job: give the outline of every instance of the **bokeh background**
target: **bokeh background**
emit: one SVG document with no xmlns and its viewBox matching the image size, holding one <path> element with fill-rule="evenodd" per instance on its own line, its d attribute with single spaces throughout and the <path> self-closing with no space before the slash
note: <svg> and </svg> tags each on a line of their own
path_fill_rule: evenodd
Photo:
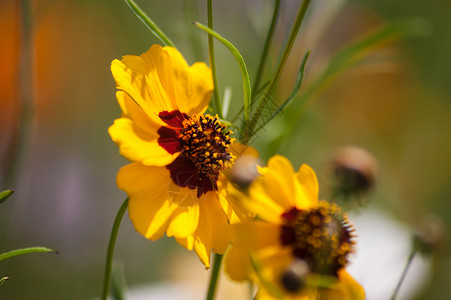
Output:
<svg viewBox="0 0 451 300">
<path fill-rule="evenodd" d="M 110 71 L 111 60 L 129 54 L 139 55 L 158 42 L 121 0 L 46 0 L 22 1 L 0 0 L 0 26 L 2 33 L 0 48 L 0 189 L 13 188 L 16 193 L 0 207 L 0 252 L 23 247 L 42 245 L 59 250 L 59 255 L 31 254 L 0 262 L 0 276 L 11 277 L 0 289 L 0 299 L 92 299 L 100 295 L 106 249 L 113 220 L 125 196 L 115 185 L 115 174 L 126 163 L 107 134 L 107 129 L 121 113 L 115 99 L 115 87 Z M 270 123 L 254 142 L 264 162 L 276 152 L 288 156 L 296 167 L 306 162 L 317 171 L 323 195 L 327 197 L 327 164 L 334 150 L 344 145 L 353 145 L 367 148 L 378 160 L 379 174 L 375 191 L 365 199 L 366 207 L 378 210 L 412 231 L 427 213 L 435 213 L 449 226 L 451 222 L 451 74 L 451 42 L 449 37 L 451 2 L 443 0 L 428 1 L 412 0 L 367 0 L 361 1 L 325 0 L 314 1 L 274 98 L 275 104 L 290 93 L 297 69 L 306 49 L 313 51 L 306 68 L 306 77 L 300 95 L 336 52 L 384 24 L 409 19 L 416 20 L 418 34 L 385 43 L 370 51 L 362 63 L 340 74 L 309 98 L 298 121 L 288 124 L 283 116 Z M 119 233 L 115 256 L 116 264 L 122 267 L 129 287 L 171 282 L 180 288 L 206 290 L 208 275 L 193 253 L 187 253 L 170 238 L 150 243 L 134 231 L 129 219 L 125 216 Z M 241 51 L 253 79 L 272 14 L 273 1 L 255 0 L 214 1 L 214 27 Z M 196 20 L 206 24 L 206 1 L 136 1 L 172 40 L 190 64 L 196 61 L 208 61 L 206 35 L 191 24 Z M 430 270 L 413 299 L 444 299 L 451 285 L 449 240 L 445 239 L 437 253 L 430 260 Z M 227 88 L 232 91 L 230 116 L 240 108 L 242 101 L 241 75 L 232 55 L 220 44 L 216 43 L 220 94 Z M 300 1 L 284 0 L 282 4 L 274 45 L 271 49 L 269 69 L 274 68 L 280 50 L 288 36 Z M 286 127 L 295 128 L 289 139 L 277 144 L 273 141 Z M 379 244 L 377 251 L 383 251 L 393 245 Z"/>
</svg>

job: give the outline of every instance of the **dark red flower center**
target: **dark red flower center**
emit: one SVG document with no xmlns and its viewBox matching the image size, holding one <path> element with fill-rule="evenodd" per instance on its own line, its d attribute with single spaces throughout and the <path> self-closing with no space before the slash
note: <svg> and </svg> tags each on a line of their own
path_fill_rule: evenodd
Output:
<svg viewBox="0 0 451 300">
<path fill-rule="evenodd" d="M 349 223 L 347 218 L 340 211 L 338 205 L 321 202 L 318 206 L 309 210 L 301 210 L 294 208 L 284 213 L 282 216 L 286 223 L 282 227 L 280 239 L 283 245 L 289 245 L 293 249 L 292 253 L 295 257 L 306 261 L 312 272 L 328 275 L 332 275 L 337 276 L 338 270 L 344 267 L 348 262 L 348 255 L 354 251 L 353 228 Z"/>
<path fill-rule="evenodd" d="M 171 112 L 163 111 L 158 116 L 169 126 L 162 126 L 158 131 L 159 136 L 158 141 L 159 145 L 164 148 L 167 152 L 173 154 L 178 152 L 182 152 L 173 162 L 166 167 L 169 169 L 171 177 L 174 183 L 181 187 L 187 187 L 191 189 L 197 189 L 197 195 L 198 199 L 205 192 L 217 190 L 217 181 L 220 172 L 230 167 L 233 162 L 233 157 L 229 151 L 229 145 L 235 141 L 229 136 L 233 133 L 223 124 L 217 118 L 210 115 L 195 115 L 190 117 L 180 111 L 176 110 Z"/>
</svg>

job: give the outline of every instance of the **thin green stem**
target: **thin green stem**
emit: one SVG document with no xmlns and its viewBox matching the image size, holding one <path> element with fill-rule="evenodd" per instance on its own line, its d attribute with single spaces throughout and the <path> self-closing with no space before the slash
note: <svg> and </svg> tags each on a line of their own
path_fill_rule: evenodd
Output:
<svg viewBox="0 0 451 300">
<path fill-rule="evenodd" d="M 244 60 L 239 52 L 233 44 L 217 33 L 210 28 L 200 23 L 194 22 L 195 26 L 206 32 L 214 37 L 226 46 L 235 58 L 240 68 L 242 75 L 243 83 L 244 105 L 244 114 L 245 124 L 247 124 L 249 118 L 251 99 L 251 87 L 250 83 L 249 76 Z"/>
<path fill-rule="evenodd" d="M 190 42 L 192 49 L 193 56 L 195 61 L 203 61 L 204 59 L 203 53 L 201 48 L 202 42 L 200 36 L 199 31 L 191 26 L 187 27 Z M 189 24 L 198 19 L 198 5 L 196 1 L 188 0 L 184 0 L 184 8 L 186 19 L 186 24 Z"/>
<path fill-rule="evenodd" d="M 213 300 L 215 295 L 218 279 L 220 272 L 221 265 L 223 256 L 219 254 L 215 254 L 214 258 L 212 271 L 207 295 L 206 300 Z"/>
<path fill-rule="evenodd" d="M 414 248 L 412 248 L 412 249 L 407 260 L 407 262 L 404 269 L 402 274 L 394 291 L 391 298 L 389 299 L 394 300 L 395 300 L 397 294 L 404 280 L 408 270 L 414 257 L 416 253 L 416 249 Z"/>
<path fill-rule="evenodd" d="M 209 55 L 210 66 L 212 70 L 213 81 L 214 87 L 213 95 L 215 106 L 216 112 L 220 118 L 223 118 L 221 100 L 219 94 L 216 69 L 215 57 L 214 44 L 214 40 L 212 35 L 208 35 L 208 39 Z M 207 0 L 208 23 L 208 27 L 213 30 L 213 21 L 212 4 L 212 0 Z"/>
<path fill-rule="evenodd" d="M 290 105 L 294 98 L 297 94 L 301 86 L 303 79 L 305 66 L 308 58 L 310 54 L 309 50 L 305 55 L 299 69 L 296 83 L 294 88 L 291 94 L 290 95 L 279 108 L 266 119 L 262 121 L 261 125 L 252 133 L 254 134 L 258 133 L 264 126 L 276 116 L 280 113 L 285 110 L 288 105 Z"/>
<path fill-rule="evenodd" d="M 129 198 L 127 197 L 124 201 L 119 210 L 117 214 L 113 225 L 108 247 L 106 261 L 104 277 L 102 294 L 101 296 L 101 300 L 106 300 L 107 298 L 110 284 L 111 274 L 112 260 L 113 258 L 115 245 L 119 228 L 124 214 L 127 208 Z"/>
<path fill-rule="evenodd" d="M 252 136 L 252 131 L 261 115 L 265 106 L 267 103 L 266 98 L 269 98 L 276 86 L 279 80 L 288 58 L 297 36 L 298 32 L 303 21 L 308 7 L 311 1 L 312 0 L 303 0 L 299 10 L 293 27 L 286 45 L 281 59 L 278 66 L 275 74 L 273 78 L 263 96 L 264 98 L 261 102 L 256 110 L 252 119 L 246 131 L 246 141 Z"/>
<path fill-rule="evenodd" d="M 271 44 L 274 33 L 280 6 L 280 0 L 276 0 L 276 1 L 273 14 L 272 19 L 268 33 L 266 39 L 262 53 L 258 68 L 256 74 L 255 83 L 254 81 L 253 90 L 257 90 L 260 84 L 263 73 L 263 71 L 265 67 L 270 44 Z"/>
<path fill-rule="evenodd" d="M 174 47 L 173 43 L 170 40 L 153 21 L 150 17 L 146 15 L 144 11 L 132 0 L 124 0 L 125 2 L 134 13 L 145 25 L 163 44 L 163 45 L 168 46 Z"/>
</svg>

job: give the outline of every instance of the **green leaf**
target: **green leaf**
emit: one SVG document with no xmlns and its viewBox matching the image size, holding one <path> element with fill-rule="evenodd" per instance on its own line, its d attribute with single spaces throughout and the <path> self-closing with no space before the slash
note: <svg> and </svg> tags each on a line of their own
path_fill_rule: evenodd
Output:
<svg viewBox="0 0 451 300">
<path fill-rule="evenodd" d="M 311 0 L 303 0 L 298 12 L 295 22 L 293 26 L 289 37 L 280 61 L 274 76 L 269 85 L 262 100 L 253 114 L 252 119 L 247 129 L 245 141 L 246 143 L 254 133 L 254 129 L 256 125 L 260 120 L 261 115 L 267 106 L 268 105 L 268 101 L 277 85 L 283 70 L 290 54 L 293 46 L 298 34 L 298 32 L 303 21 L 307 10 L 310 4 Z"/>
<path fill-rule="evenodd" d="M 24 248 L 12 250 L 4 253 L 0 254 L 0 261 L 13 257 L 25 254 L 32 253 L 58 253 L 58 251 L 44 247 L 31 247 L 27 248 Z"/>
<path fill-rule="evenodd" d="M 112 292 L 111 294 L 114 300 L 126 300 L 124 291 L 126 290 L 126 283 L 123 266 L 115 264 L 113 269 L 112 276 Z"/>
<path fill-rule="evenodd" d="M 216 65 L 215 58 L 214 43 L 213 36 L 208 34 L 208 43 L 210 66 L 212 71 L 213 83 L 214 84 L 213 97 L 215 105 L 215 112 L 218 114 L 220 118 L 223 118 L 223 115 L 221 101 L 219 94 L 218 84 L 217 80 Z M 213 23 L 212 0 L 208 0 L 207 3 L 208 27 L 213 30 Z"/>
<path fill-rule="evenodd" d="M 305 67 L 308 58 L 310 54 L 309 50 L 304 56 L 303 60 L 299 68 L 296 82 L 291 94 L 289 96 L 280 107 L 265 120 L 264 119 L 262 123 L 253 133 L 252 131 L 252 135 L 254 135 L 276 116 L 284 110 L 289 105 L 290 105 L 293 100 L 299 91 L 303 80 Z"/>
<path fill-rule="evenodd" d="M 243 80 L 244 105 L 244 117 L 246 125 L 249 119 L 251 99 L 251 87 L 250 83 L 249 76 L 245 63 L 241 55 L 238 50 L 234 47 L 232 43 L 231 43 L 223 37 L 211 29 L 204 25 L 197 22 L 193 23 L 199 28 L 204 31 L 213 36 L 227 47 L 235 58 L 240 68 L 242 74 Z"/>
<path fill-rule="evenodd" d="M 150 17 L 146 15 L 144 11 L 132 0 L 124 0 L 125 2 L 134 13 L 145 25 L 163 44 L 163 45 L 168 46 L 174 47 L 173 43 L 170 40 L 162 31 L 153 21 Z"/>
<path fill-rule="evenodd" d="M 9 280 L 9 277 L 4 277 L 0 279 L 0 287 L 5 281 Z"/>
<path fill-rule="evenodd" d="M 127 197 L 122 204 L 115 218 L 110 236 L 107 252 L 103 284 L 102 293 L 100 299 L 102 300 L 106 300 L 107 298 L 110 287 L 111 272 L 112 266 L 112 262 L 114 253 L 115 245 L 118 233 L 122 219 L 128 207 L 129 198 Z"/>
<path fill-rule="evenodd" d="M 272 41 L 279 13 L 280 4 L 280 0 L 276 0 L 275 3 L 273 14 L 270 26 L 265 42 L 261 56 L 254 83 L 253 90 L 255 90 L 259 87 L 261 79 L 262 78 L 266 63 L 267 58 L 269 51 L 269 47 Z"/>
<path fill-rule="evenodd" d="M 0 192 L 0 204 L 2 203 L 14 193 L 14 190 L 7 190 Z"/>
</svg>

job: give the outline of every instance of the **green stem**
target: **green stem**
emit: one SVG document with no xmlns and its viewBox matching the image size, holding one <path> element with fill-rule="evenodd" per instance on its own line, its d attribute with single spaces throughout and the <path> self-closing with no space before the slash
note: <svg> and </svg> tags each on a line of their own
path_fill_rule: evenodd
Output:
<svg viewBox="0 0 451 300">
<path fill-rule="evenodd" d="M 267 119 L 262 121 L 261 125 L 253 132 L 253 134 L 257 134 L 263 127 L 277 115 L 286 109 L 287 106 L 291 104 L 292 101 L 297 94 L 301 86 L 303 79 L 305 66 L 308 58 L 310 54 L 309 50 L 305 55 L 298 72 L 297 80 L 294 88 L 291 94 L 278 109 L 273 113 Z"/>
<path fill-rule="evenodd" d="M 214 37 L 229 49 L 229 50 L 235 58 L 240 68 L 242 75 L 243 83 L 244 105 L 244 114 L 245 124 L 247 124 L 249 117 L 250 108 L 251 100 L 251 87 L 248 72 L 243 58 L 239 52 L 233 44 L 217 33 L 210 28 L 200 23 L 194 22 L 195 26 L 206 32 Z"/>
<path fill-rule="evenodd" d="M 416 249 L 414 248 L 413 248 L 410 253 L 406 264 L 402 274 L 394 291 L 391 298 L 389 299 L 394 300 L 395 300 L 397 294 L 403 282 L 409 268 L 414 257 L 416 253 Z"/>
<path fill-rule="evenodd" d="M 280 78 L 282 71 L 283 70 L 295 41 L 300 27 L 304 19 L 306 12 L 311 0 L 304 0 L 302 3 L 297 16 L 295 22 L 284 50 L 284 52 L 278 66 L 275 74 L 266 91 L 263 96 L 264 98 L 259 105 L 249 125 L 249 127 L 246 131 L 246 138 L 247 140 L 251 137 L 253 128 L 254 128 L 260 116 L 263 111 L 263 109 L 267 102 L 265 99 L 271 95 L 275 88 Z"/>
<path fill-rule="evenodd" d="M 252 90 L 256 91 L 259 87 L 263 72 L 265 66 L 269 48 L 269 46 L 271 43 L 275 29 L 275 26 L 277 22 L 277 18 L 280 6 L 280 0 L 276 0 L 275 6 L 269 31 L 268 32 L 260 61 L 256 75 L 255 81 Z"/>
<path fill-rule="evenodd" d="M 204 58 L 201 47 L 202 43 L 198 30 L 189 26 L 187 28 L 189 36 L 190 44 L 191 44 L 194 61 L 203 61 Z M 186 24 L 189 24 L 198 19 L 198 9 L 197 2 L 190 0 L 184 0 L 184 7 L 186 19 Z"/>
<path fill-rule="evenodd" d="M 223 118 L 222 112 L 221 99 L 220 99 L 218 86 L 216 69 L 215 58 L 214 44 L 214 40 L 212 35 L 208 35 L 209 56 L 210 64 L 212 71 L 214 89 L 213 94 L 214 92 L 213 99 L 214 97 L 215 108 L 216 112 L 220 118 Z M 213 30 L 213 21 L 212 4 L 212 0 L 208 0 L 207 2 L 208 20 L 208 27 Z"/>
<path fill-rule="evenodd" d="M 128 196 L 124 201 L 119 210 L 117 214 L 113 225 L 112 230 L 110 237 L 107 253 L 105 270 L 104 277 L 103 288 L 101 298 L 101 300 L 106 300 L 107 298 L 110 284 L 111 274 L 111 268 L 115 245 L 120 224 L 128 205 Z"/>
<path fill-rule="evenodd" d="M 221 264 L 223 256 L 219 254 L 215 254 L 213 263 L 213 267 L 210 279 L 210 281 L 207 295 L 206 300 L 213 300 L 214 298 L 218 280 L 218 277 L 220 273 Z"/>
<path fill-rule="evenodd" d="M 142 9 L 132 0 L 124 0 L 125 2 L 129 7 L 135 14 L 145 25 L 165 46 L 169 46 L 174 47 L 173 43 L 170 40 L 153 21 L 150 17 L 146 15 Z"/>
</svg>

